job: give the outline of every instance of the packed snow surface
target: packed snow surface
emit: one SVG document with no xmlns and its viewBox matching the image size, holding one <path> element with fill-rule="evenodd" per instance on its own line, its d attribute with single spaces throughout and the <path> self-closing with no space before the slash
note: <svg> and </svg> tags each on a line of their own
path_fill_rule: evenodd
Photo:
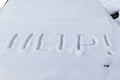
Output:
<svg viewBox="0 0 120 80">
<path fill-rule="evenodd" d="M 98 0 L 10 0 L 6 5 L 0 12 L 0 51 L 0 80 L 108 80 L 114 80 L 118 75 L 119 71 L 114 69 L 120 69 L 114 66 L 117 65 L 119 58 L 119 49 L 120 38 L 118 37 L 120 32 L 120 28 L 118 24 L 116 24 L 103 8 Z M 118 73 L 113 73 L 113 71 L 117 71 Z"/>
</svg>

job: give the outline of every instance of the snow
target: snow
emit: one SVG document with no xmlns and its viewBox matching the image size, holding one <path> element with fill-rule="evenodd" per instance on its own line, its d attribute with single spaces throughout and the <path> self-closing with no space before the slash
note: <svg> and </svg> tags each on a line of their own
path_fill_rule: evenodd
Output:
<svg viewBox="0 0 120 80">
<path fill-rule="evenodd" d="M 100 0 L 102 4 L 109 13 L 111 14 L 117 11 L 120 11 L 120 0 Z"/>
<path fill-rule="evenodd" d="M 7 1 L 8 0 L 0 0 L 0 8 L 4 8 L 3 7 Z"/>
<path fill-rule="evenodd" d="M 114 21 L 112 19 L 107 13 L 101 5 L 98 0 L 49 0 L 10 0 L 6 5 L 0 12 L 0 30 L 1 34 L 0 43 L 0 80 L 98 80 L 115 79 L 112 76 L 114 69 L 114 64 L 118 62 L 119 56 L 116 60 L 116 56 L 120 54 L 118 49 L 120 41 L 120 38 L 118 38 L 118 34 L 120 33 L 120 29 L 118 24 Z M 110 67 L 106 67 L 105 65 L 110 65 Z"/>
<path fill-rule="evenodd" d="M 114 46 L 115 53 L 114 54 L 114 55 L 111 60 L 113 61 L 111 61 L 112 63 L 110 69 L 109 67 L 109 71 L 110 71 L 108 76 L 107 76 L 106 80 L 119 80 L 120 78 L 119 73 L 120 75 L 120 68 L 119 70 L 120 64 L 120 53 L 119 55 L 120 50 L 120 46 L 118 45 L 116 46 Z M 111 14 L 117 11 L 119 12 L 120 10 L 120 0 L 100 0 L 103 6 L 109 14 Z M 116 41 L 114 42 L 119 44 L 119 42 L 120 40 L 118 36 L 117 38 L 117 34 L 120 34 L 120 32 L 118 28 L 117 28 L 113 30 L 114 34 L 113 41 Z M 117 23 L 118 23 L 119 27 L 120 25 L 120 17 L 114 21 Z M 117 25 L 112 23 L 113 27 L 114 26 Z"/>
</svg>

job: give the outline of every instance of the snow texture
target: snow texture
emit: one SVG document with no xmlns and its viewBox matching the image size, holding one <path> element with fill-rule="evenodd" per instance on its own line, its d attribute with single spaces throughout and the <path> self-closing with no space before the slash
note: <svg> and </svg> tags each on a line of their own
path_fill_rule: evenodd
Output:
<svg viewBox="0 0 120 80">
<path fill-rule="evenodd" d="M 0 80 L 108 80 L 115 80 L 116 76 L 118 76 L 119 71 L 119 67 L 115 68 L 115 64 L 119 64 L 119 46 L 120 40 L 119 36 L 120 32 L 120 28 L 118 24 L 110 17 L 101 5 L 98 0 L 9 0 L 5 7 L 1 10 L 0 15 L 0 54 Z"/>
<path fill-rule="evenodd" d="M 120 11 L 120 0 L 100 0 L 102 4 L 109 13 L 111 14 L 117 11 Z"/>
</svg>

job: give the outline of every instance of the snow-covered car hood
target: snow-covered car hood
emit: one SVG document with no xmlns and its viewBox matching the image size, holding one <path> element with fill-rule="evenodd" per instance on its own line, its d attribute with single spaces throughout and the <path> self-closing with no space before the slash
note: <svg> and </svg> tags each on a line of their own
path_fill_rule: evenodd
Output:
<svg viewBox="0 0 120 80">
<path fill-rule="evenodd" d="M 10 0 L 6 5 L 0 12 L 0 50 L 1 54 L 0 59 L 0 80 L 101 80 L 105 79 L 107 75 L 109 66 L 112 62 L 112 57 L 115 53 L 117 45 L 117 42 L 119 42 L 114 35 L 117 34 L 117 29 L 119 32 L 119 27 L 112 20 L 107 14 L 101 6 L 99 2 L 96 0 L 43 0 Z M 113 27 L 114 24 L 114 29 Z"/>
</svg>

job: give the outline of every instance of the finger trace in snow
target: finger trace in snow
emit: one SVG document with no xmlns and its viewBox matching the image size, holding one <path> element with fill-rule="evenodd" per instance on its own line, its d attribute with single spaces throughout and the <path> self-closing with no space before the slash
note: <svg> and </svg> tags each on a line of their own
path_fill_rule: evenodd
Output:
<svg viewBox="0 0 120 80">
<path fill-rule="evenodd" d="M 78 35 L 77 38 L 77 50 L 80 50 L 81 46 L 80 43 L 81 45 L 81 35 Z"/>
<path fill-rule="evenodd" d="M 96 39 L 95 41 L 94 37 L 84 34 L 82 34 L 81 37 L 81 45 L 83 46 L 87 46 L 85 47 L 90 46 L 94 46 L 96 43 Z"/>
<path fill-rule="evenodd" d="M 41 33 L 40 36 L 36 35 L 37 36 L 34 36 L 39 38 L 34 38 L 33 33 L 31 33 L 27 38 L 26 36 L 22 37 L 20 34 L 19 36 L 19 40 L 15 43 L 14 43 L 18 35 L 16 34 L 12 37 L 9 43 L 8 48 L 11 49 L 15 44 L 16 46 L 16 47 L 20 45 L 19 42 L 20 43 L 24 45 L 21 45 L 23 50 L 30 47 L 28 46 L 31 46 L 34 51 L 34 47 L 35 49 L 36 50 L 49 50 L 49 49 L 53 50 L 53 49 L 62 51 L 66 50 L 65 51 L 67 50 L 74 51 L 78 50 L 76 51 L 82 51 L 83 48 L 87 47 L 91 47 L 97 44 L 97 40 L 93 37 L 89 35 L 83 34 L 73 35 L 69 36 L 65 34 L 59 33 Z M 30 45 L 31 42 L 33 42 L 33 45 Z M 23 39 L 23 40 L 20 39 L 20 37 Z M 19 45 L 16 45 L 16 43 L 19 44 Z M 26 39 L 24 40 L 23 38 L 24 38 Z M 105 41 L 106 43 L 106 38 Z M 19 46 L 18 48 L 20 48 Z M 32 41 L 33 40 L 35 41 Z"/>
<path fill-rule="evenodd" d="M 52 51 L 50 50 L 55 50 L 59 47 L 58 46 L 60 35 L 59 35 L 56 33 L 44 33 L 44 35 L 41 41 L 42 42 L 41 45 L 41 50 Z"/>
<path fill-rule="evenodd" d="M 29 42 L 33 35 L 33 33 L 31 33 L 26 39 L 23 45 L 23 48 L 21 49 L 26 49 L 27 46 Z"/>
<path fill-rule="evenodd" d="M 106 35 L 104 35 L 104 39 L 107 46 L 109 47 L 111 45 L 109 43 Z"/>
<path fill-rule="evenodd" d="M 105 44 L 104 34 L 106 34 L 108 40 L 110 38 L 117 40 L 117 34 L 115 37 L 116 30 L 119 30 L 118 26 L 111 26 L 112 22 L 113 22 L 97 0 L 10 0 L 9 2 L 1 12 L 0 15 L 0 36 L 2 37 L 0 40 L 0 46 L 4 44 L 8 41 L 9 35 L 13 35 L 15 32 L 19 33 L 19 37 L 14 40 L 13 38 L 13 43 L 10 47 L 15 47 L 15 49 L 9 49 L 8 54 L 0 56 L 0 68 L 0 80 L 102 80 L 106 78 L 106 69 L 103 65 L 111 64 L 112 56 L 105 54 L 109 51 L 112 52 L 111 45 L 109 42 L 109 47 Z M 118 44 L 120 41 L 119 39 L 118 42 L 112 40 L 113 45 Z M 6 52 L 0 47 L 0 51 Z M 44 37 L 39 33 L 44 33 Z M 30 34 L 28 33 L 34 33 L 34 35 Z M 20 56 L 16 54 L 22 54 Z M 62 36 L 59 34 L 63 34 Z M 3 79 L 1 77 L 5 77 Z M 11 54 L 11 56 L 8 55 Z"/>
<path fill-rule="evenodd" d="M 42 33 L 39 37 L 37 46 L 36 50 L 39 50 L 41 47 L 42 39 L 44 35 L 44 33 Z"/>
<path fill-rule="evenodd" d="M 59 50 L 62 50 L 63 48 L 64 36 L 65 35 L 61 34 L 60 39 Z"/>
<path fill-rule="evenodd" d="M 16 39 L 18 35 L 19 34 L 15 34 L 11 39 L 9 43 L 7 48 L 11 49 L 13 46 Z"/>
</svg>

